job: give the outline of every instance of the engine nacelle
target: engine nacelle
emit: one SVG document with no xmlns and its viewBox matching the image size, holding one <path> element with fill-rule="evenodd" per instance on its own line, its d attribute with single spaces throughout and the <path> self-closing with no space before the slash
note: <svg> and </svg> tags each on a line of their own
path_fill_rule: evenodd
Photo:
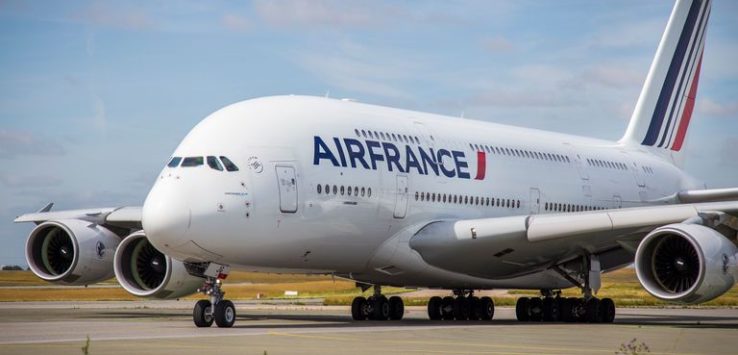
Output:
<svg viewBox="0 0 738 355">
<path fill-rule="evenodd" d="M 204 279 L 189 274 L 186 270 L 184 264 L 162 253 L 151 244 L 142 230 L 127 236 L 121 243 L 116 251 L 114 261 L 114 268 L 115 274 L 121 286 L 127 291 L 135 296 L 164 299 L 170 299 L 177 298 L 195 293 L 203 283 Z"/>
<path fill-rule="evenodd" d="M 635 266 L 638 278 L 645 290 L 655 297 L 667 301 L 689 304 L 706 302 L 723 294 L 733 286 L 738 278 L 738 248 L 729 240 L 715 230 L 702 225 L 678 223 L 659 227 L 647 235 L 640 244 L 636 253 Z"/>
<path fill-rule="evenodd" d="M 27 240 L 26 247 L 26 259 L 30 268 L 39 278 L 51 282 L 69 285 L 85 285 L 107 280 L 113 276 L 113 260 L 115 249 L 120 242 L 120 238 L 109 230 L 99 225 L 81 220 L 71 219 L 44 222 L 33 229 Z"/>
</svg>

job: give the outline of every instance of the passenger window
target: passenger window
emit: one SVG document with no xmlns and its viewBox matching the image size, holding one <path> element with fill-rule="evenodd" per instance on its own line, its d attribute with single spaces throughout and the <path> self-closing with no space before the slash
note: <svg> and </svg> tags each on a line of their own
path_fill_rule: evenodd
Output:
<svg viewBox="0 0 738 355">
<path fill-rule="evenodd" d="M 351 186 L 348 186 L 347 189 L 347 195 L 350 196 L 352 195 L 352 190 Z"/>
<path fill-rule="evenodd" d="M 364 197 L 365 195 L 365 189 L 363 186 L 361 189 L 361 196 Z"/>
<path fill-rule="evenodd" d="M 216 157 L 212 156 L 207 156 L 206 160 L 209 167 L 215 170 L 222 171 L 223 171 L 223 168 L 219 161 L 218 161 Z"/>
<path fill-rule="evenodd" d="M 418 201 L 419 199 L 419 192 L 416 191 L 415 194 L 415 200 Z"/>
<path fill-rule="evenodd" d="M 180 157 L 173 157 L 167 165 L 168 167 L 173 168 L 177 167 L 181 161 L 183 159 Z"/>
<path fill-rule="evenodd" d="M 338 189 L 336 185 L 333 185 L 332 188 L 333 194 L 336 195 L 337 195 L 338 191 Z"/>
<path fill-rule="evenodd" d="M 327 183 L 325 186 L 325 193 L 328 194 L 330 193 L 330 187 Z"/>
<path fill-rule="evenodd" d="M 371 188 L 368 188 L 367 195 L 367 197 L 371 197 L 372 193 L 372 192 Z"/>
<path fill-rule="evenodd" d="M 355 129 L 355 132 L 356 136 L 360 138 L 360 134 L 358 130 L 359 129 Z"/>
<path fill-rule="evenodd" d="M 345 191 L 345 188 L 342 184 L 340 187 L 340 194 L 343 195 L 344 195 Z"/>
<path fill-rule="evenodd" d="M 358 187 L 354 187 L 354 196 L 357 196 L 358 198 L 359 194 L 359 189 Z"/>
<path fill-rule="evenodd" d="M 231 160 L 224 156 L 220 156 L 220 158 L 224 165 L 226 170 L 230 172 L 236 171 L 240 170 L 239 169 Z"/>
<path fill-rule="evenodd" d="M 203 157 L 185 157 L 183 161 L 181 166 L 184 167 L 194 167 L 203 165 L 204 161 Z"/>
<path fill-rule="evenodd" d="M 318 184 L 320 185 L 317 185 L 317 193 L 320 194 L 322 193 L 322 185 Z"/>
<path fill-rule="evenodd" d="M 367 135 L 365 130 L 361 130 L 362 135 L 365 139 L 367 136 Z"/>
</svg>

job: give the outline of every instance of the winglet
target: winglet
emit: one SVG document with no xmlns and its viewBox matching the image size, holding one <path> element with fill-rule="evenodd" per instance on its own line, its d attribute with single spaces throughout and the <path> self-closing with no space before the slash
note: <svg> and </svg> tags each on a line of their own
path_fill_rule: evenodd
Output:
<svg viewBox="0 0 738 355">
<path fill-rule="evenodd" d="M 52 208 L 55 205 L 53 204 L 55 203 L 51 202 L 46 205 L 46 206 L 36 212 L 38 213 L 42 213 L 49 212 Z"/>
</svg>

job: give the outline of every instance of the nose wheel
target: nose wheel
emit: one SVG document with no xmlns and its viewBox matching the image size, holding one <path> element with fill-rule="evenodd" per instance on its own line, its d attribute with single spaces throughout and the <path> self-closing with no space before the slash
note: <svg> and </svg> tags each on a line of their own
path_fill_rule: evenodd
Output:
<svg viewBox="0 0 738 355">
<path fill-rule="evenodd" d="M 210 298 L 207 300 L 199 300 L 195 305 L 193 309 L 193 322 L 198 327 L 209 327 L 214 323 L 221 328 L 229 328 L 234 325 L 236 317 L 236 310 L 234 304 L 229 300 L 224 299 L 225 292 L 222 291 L 222 280 L 227 277 L 228 267 L 211 263 L 205 272 L 206 280 L 201 288 L 197 290 Z M 211 269 L 215 266 L 214 273 Z"/>
</svg>

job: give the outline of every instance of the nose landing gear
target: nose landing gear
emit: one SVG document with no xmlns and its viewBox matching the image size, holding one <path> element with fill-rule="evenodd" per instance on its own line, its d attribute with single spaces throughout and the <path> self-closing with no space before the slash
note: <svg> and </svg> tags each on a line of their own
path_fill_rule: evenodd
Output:
<svg viewBox="0 0 738 355">
<path fill-rule="evenodd" d="M 229 300 L 224 299 L 225 292 L 221 289 L 223 279 L 227 277 L 229 270 L 228 266 L 219 265 L 211 263 L 205 271 L 203 275 L 207 278 L 202 287 L 197 291 L 209 296 L 209 300 L 199 300 L 195 305 L 193 311 L 193 321 L 197 327 L 210 327 L 214 321 L 218 327 L 225 328 L 229 328 L 234 325 L 236 317 L 236 312 L 234 304 Z"/>
</svg>

